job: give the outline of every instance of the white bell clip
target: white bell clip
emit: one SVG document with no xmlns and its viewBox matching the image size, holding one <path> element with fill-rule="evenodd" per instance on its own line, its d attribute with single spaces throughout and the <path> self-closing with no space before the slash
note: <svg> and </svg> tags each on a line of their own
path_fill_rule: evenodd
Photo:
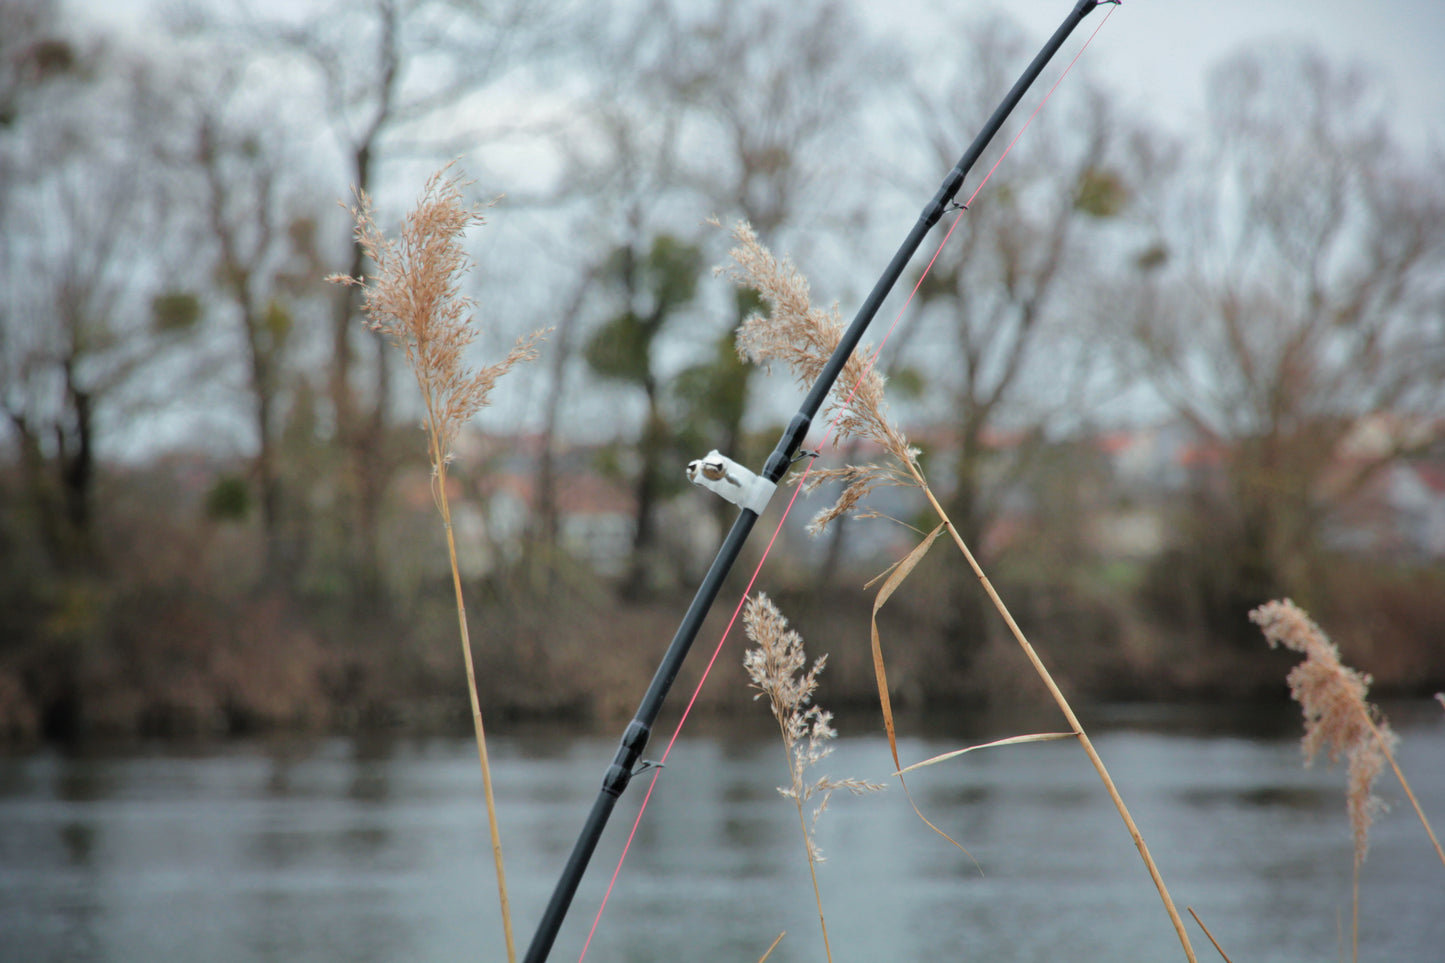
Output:
<svg viewBox="0 0 1445 963">
<path fill-rule="evenodd" d="M 755 474 L 743 466 L 724 456 L 714 449 L 706 457 L 689 462 L 686 472 L 689 480 L 720 495 L 732 503 L 761 515 L 770 501 L 776 485 Z"/>
</svg>

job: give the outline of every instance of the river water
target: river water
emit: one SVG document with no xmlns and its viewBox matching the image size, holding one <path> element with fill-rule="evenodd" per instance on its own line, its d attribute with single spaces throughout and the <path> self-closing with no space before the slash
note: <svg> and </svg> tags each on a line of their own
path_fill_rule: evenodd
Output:
<svg viewBox="0 0 1445 963">
<path fill-rule="evenodd" d="M 0 960 L 29 961 L 489 961 L 505 959 L 475 748 L 464 738 L 370 738 L 43 752 L 0 759 Z M 914 773 L 909 786 L 921 811 L 971 851 L 971 859 L 926 828 L 896 784 L 875 796 L 836 798 L 818 823 L 819 881 L 835 961 L 1152 961 L 1184 959 L 1161 903 L 1100 782 L 1075 742 L 1059 741 L 986 750 Z M 1097 710 L 1084 716 L 1178 903 L 1194 907 L 1235 962 L 1314 963 L 1349 958 L 1351 852 L 1342 767 L 1301 766 L 1296 712 L 1153 708 Z M 741 732 L 710 726 L 678 741 L 585 958 L 599 962 L 754 961 L 786 930 L 770 963 L 825 960 L 796 810 L 772 788 L 786 779 L 782 749 L 764 726 Z M 497 735 L 490 745 L 518 943 L 524 948 L 613 752 L 616 737 L 541 730 Z M 1362 877 L 1360 960 L 1445 962 L 1445 871 L 1396 781 L 1387 773 L 1379 789 L 1392 809 L 1376 823 Z M 1445 716 L 1433 702 L 1386 707 L 1403 738 L 1400 761 L 1428 815 L 1445 830 Z M 578 957 L 646 785 L 643 777 L 623 796 L 551 959 Z M 818 773 L 884 779 L 893 768 L 885 740 L 852 723 Z M 934 723 L 900 741 L 905 763 L 1011 732 Z M 1201 960 L 1220 959 L 1191 920 L 1190 934 Z"/>
</svg>

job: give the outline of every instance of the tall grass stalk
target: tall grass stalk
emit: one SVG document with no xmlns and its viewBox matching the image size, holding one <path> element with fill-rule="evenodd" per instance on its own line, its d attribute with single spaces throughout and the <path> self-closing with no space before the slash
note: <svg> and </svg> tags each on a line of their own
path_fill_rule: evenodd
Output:
<svg viewBox="0 0 1445 963">
<path fill-rule="evenodd" d="M 1099 754 L 1067 700 L 928 485 L 918 462 L 918 450 L 909 446 L 904 435 L 887 419 L 883 377 L 856 353 L 848 361 L 839 380 L 840 390 L 831 397 L 828 412 L 839 440 L 849 436 L 872 438 L 891 458 L 877 464 L 812 471 L 806 484 L 811 489 L 836 480 L 846 486 L 834 505 L 817 515 L 810 527 L 815 533 L 855 508 L 872 489 L 886 485 L 915 485 L 922 491 L 1013 636 L 1067 720 L 1114 803 L 1158 891 L 1189 962 L 1197 960 L 1182 919 L 1141 834 Z M 743 322 L 736 341 L 742 358 L 765 367 L 775 361 L 786 364 L 800 383 L 811 384 L 842 335 L 843 323 L 836 307 L 826 311 L 813 307 L 807 281 L 788 259 L 777 259 L 758 239 L 751 226 L 742 221 L 733 228 L 732 265 L 721 272 L 760 293 L 769 313 L 755 313 Z"/>
<path fill-rule="evenodd" d="M 1437 854 L 1445 866 L 1445 853 L 1394 756 L 1398 738 L 1379 711 L 1366 700 L 1371 677 L 1342 664 L 1338 649 L 1315 622 L 1289 599 L 1268 602 L 1252 611 L 1249 618 L 1259 626 L 1271 647 L 1282 646 L 1305 655 L 1305 660 L 1294 667 L 1286 678 L 1293 698 L 1300 704 L 1304 717 L 1305 733 L 1302 744 L 1308 766 L 1323 748 L 1333 763 L 1343 756 L 1347 761 L 1347 804 L 1353 839 L 1352 943 L 1354 960 L 1358 960 L 1359 883 L 1360 869 L 1367 854 L 1369 832 L 1375 815 L 1383 809 L 1383 803 L 1373 794 L 1374 783 L 1387 762 L 1401 784 Z"/>
<path fill-rule="evenodd" d="M 856 795 L 884 789 L 883 785 L 858 779 L 835 779 L 825 776 L 809 782 L 806 771 L 830 755 L 836 731 L 831 727 L 832 714 L 812 702 L 819 676 L 826 665 L 826 654 L 817 658 L 809 668 L 801 637 L 767 596 L 761 592 L 747 600 L 743 615 L 745 632 L 755 646 L 745 654 L 744 664 L 753 686 L 760 691 L 755 698 L 767 696 L 771 712 L 777 720 L 789 765 L 791 784 L 778 792 L 794 801 L 804 842 L 826 956 L 830 963 L 832 959 L 816 866 L 825 859 L 817 846 L 814 832 L 818 820 L 827 807 L 833 792 L 841 789 Z M 817 800 L 810 820 L 805 813 L 805 803 Z"/>
<path fill-rule="evenodd" d="M 782 931 L 779 935 L 773 942 L 765 952 L 762 957 L 759 958 L 758 963 L 766 963 L 766 961 L 781 942 L 786 935 L 786 931 Z"/>
<path fill-rule="evenodd" d="M 1193 918 L 1197 924 L 1226 963 L 1233 963 L 1213 935 L 1212 933 L 1192 907 L 1187 907 L 1187 910 Z"/>
<path fill-rule="evenodd" d="M 1064 694 L 1014 618 L 927 484 L 914 458 L 910 458 L 907 464 L 917 484 L 940 519 L 1012 635 L 1061 711 L 1100 778 L 1128 831 L 1163 902 L 1187 958 L 1195 963 L 1196 957 L 1182 919 L 1143 837 L 1115 783 L 1087 733 Z"/>
<path fill-rule="evenodd" d="M 514 963 L 516 956 L 501 841 L 448 494 L 448 468 L 453 458 L 453 446 L 461 428 L 485 406 L 498 379 L 514 366 L 537 357 L 536 344 L 543 332 L 519 339 L 504 359 L 490 366 L 471 368 L 464 362 L 464 351 L 477 337 L 473 301 L 460 293 L 461 281 L 472 265 L 461 245 L 467 227 L 485 222 L 481 210 L 463 203 L 462 192 L 466 185 L 447 168 L 430 177 L 415 209 L 407 215 L 397 239 L 389 239 L 376 224 L 370 197 L 359 190 L 351 210 L 356 225 L 355 236 L 378 272 L 371 278 L 333 277 L 338 282 L 360 286 L 369 327 L 385 335 L 402 350 L 420 389 L 424 411 L 423 427 L 432 468 L 431 490 L 444 526 L 475 736 L 478 749 L 508 962 Z"/>
</svg>

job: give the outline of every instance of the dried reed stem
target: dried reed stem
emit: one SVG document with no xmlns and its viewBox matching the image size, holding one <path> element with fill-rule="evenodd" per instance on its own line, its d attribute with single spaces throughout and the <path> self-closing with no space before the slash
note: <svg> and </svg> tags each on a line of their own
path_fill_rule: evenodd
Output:
<svg viewBox="0 0 1445 963">
<path fill-rule="evenodd" d="M 1367 718 L 1366 722 L 1375 738 L 1378 742 L 1385 757 L 1398 779 L 1434 848 L 1441 863 L 1445 866 L 1445 851 L 1430 824 L 1419 802 L 1396 760 L 1395 755 L 1372 720 Z"/>
<path fill-rule="evenodd" d="M 464 363 L 463 352 L 477 337 L 472 300 L 461 295 L 460 282 L 471 266 L 461 244 L 467 226 L 484 222 L 481 211 L 462 203 L 463 182 L 448 173 L 449 167 L 431 176 L 415 209 L 408 214 L 398 237 L 390 240 L 376 225 L 369 196 L 359 190 L 352 211 L 356 224 L 355 236 L 378 271 L 373 278 L 332 277 L 336 281 L 364 288 L 363 308 L 373 329 L 384 334 L 402 350 L 420 388 L 425 413 L 423 424 L 432 470 L 432 492 L 445 529 L 468 691 L 480 763 L 508 962 L 514 963 L 516 956 L 508 892 L 490 768 L 447 489 L 447 475 L 455 440 L 462 427 L 489 402 L 490 394 L 498 379 L 518 363 L 535 359 L 541 332 L 520 339 L 501 362 L 475 370 Z"/>
<path fill-rule="evenodd" d="M 488 819 L 489 833 L 498 887 L 500 908 L 509 963 L 515 963 L 516 955 L 510 912 L 510 905 L 486 739 L 477 686 L 471 645 L 449 504 L 445 490 L 445 466 L 438 470 L 438 502 L 443 516 L 459 626 L 470 705 L 483 780 L 484 796 Z"/>
<path fill-rule="evenodd" d="M 1187 958 L 1192 963 L 1198 962 L 1181 917 L 1144 839 L 1106 767 L 1068 701 L 985 574 L 981 567 L 914 464 L 913 471 L 918 484 L 982 586 L 985 592 L 1072 728 L 1081 745 L 1102 781 L 1129 833 L 1163 902 Z"/>
<path fill-rule="evenodd" d="M 1208 928 L 1203 922 L 1192 907 L 1186 907 L 1187 910 L 1226 963 L 1233 963 Z"/>
<path fill-rule="evenodd" d="M 834 779 L 826 775 L 811 782 L 806 779 L 807 770 L 831 754 L 836 731 L 831 727 L 832 714 L 811 702 L 826 661 L 826 653 L 808 667 L 801 637 L 767 596 L 760 592 L 747 601 L 744 611 L 744 630 L 756 646 L 745 653 L 744 664 L 753 686 L 760 691 L 755 698 L 768 697 L 770 709 L 777 722 L 789 763 L 791 783 L 777 791 L 794 802 L 804 840 L 826 957 L 831 963 L 832 958 L 816 867 L 824 858 L 816 844 L 814 832 L 818 819 L 827 808 L 833 791 L 842 789 L 856 795 L 881 790 L 883 785 L 856 779 Z M 804 804 L 817 796 L 819 800 L 810 820 L 804 815 Z"/>
<path fill-rule="evenodd" d="M 758 963 L 764 963 L 770 956 L 786 935 L 786 931 L 782 931 L 759 960 Z"/>
<path fill-rule="evenodd" d="M 846 364 L 838 390 L 850 392 L 844 397 L 834 394 L 831 405 L 837 442 L 850 435 L 870 437 L 883 447 L 892 460 L 878 464 L 812 471 L 808 483 L 809 489 L 830 481 L 843 481 L 846 488 L 834 506 L 821 512 L 811 527 L 816 532 L 851 509 L 872 489 L 881 485 L 913 484 L 920 488 L 1067 720 L 1103 782 L 1155 884 L 1190 963 L 1197 961 L 1183 922 L 1141 834 L 1105 766 L 1070 705 L 927 484 L 918 463 L 918 453 L 887 418 L 882 377 L 856 353 Z M 757 313 L 745 320 L 737 337 L 738 349 L 743 358 L 765 366 L 776 360 L 788 365 L 800 382 L 810 381 L 839 340 L 842 326 L 835 310 L 826 313 L 812 307 L 807 282 L 787 259 L 779 260 L 763 246 L 750 226 L 741 222 L 733 227 L 732 266 L 723 272 L 736 281 L 756 289 L 762 297 L 769 314 Z"/>
</svg>

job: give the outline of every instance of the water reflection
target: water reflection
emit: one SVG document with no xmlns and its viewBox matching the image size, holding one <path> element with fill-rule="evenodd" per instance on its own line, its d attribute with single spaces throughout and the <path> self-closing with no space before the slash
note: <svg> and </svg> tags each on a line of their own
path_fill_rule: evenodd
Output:
<svg viewBox="0 0 1445 963">
<path fill-rule="evenodd" d="M 59 837 L 65 849 L 68 864 L 75 866 L 85 866 L 90 863 L 96 840 L 96 829 L 89 823 L 71 820 L 59 828 Z"/>
<path fill-rule="evenodd" d="M 1277 786 L 1264 786 L 1245 789 L 1194 788 L 1178 793 L 1179 798 L 1184 804 L 1205 809 L 1227 808 L 1236 806 L 1292 809 L 1302 813 L 1319 812 L 1325 810 L 1327 797 L 1338 794 L 1327 792 L 1324 788 Z"/>
<path fill-rule="evenodd" d="M 53 752 L 0 760 L 0 958 L 21 960 L 376 961 L 500 957 L 500 928 L 475 748 L 467 739 L 379 739 L 227 744 L 203 751 Z M 918 808 L 970 851 L 955 850 L 919 821 L 896 785 L 877 797 L 838 798 L 819 824 L 819 842 L 829 859 L 818 875 L 839 960 L 1149 960 L 1177 958 L 1177 943 L 1133 847 L 1087 761 L 1070 741 L 978 752 L 909 777 Z M 1337 958 L 1336 914 L 1348 919 L 1351 857 L 1341 769 L 1302 768 L 1294 713 L 1225 712 L 1211 733 L 1205 709 L 1112 709 L 1095 737 L 1179 902 L 1197 908 L 1235 958 L 1288 962 Z M 793 804 L 776 793 L 787 767 L 774 731 L 704 734 L 679 742 L 659 782 L 588 957 L 595 961 L 755 960 L 781 930 L 789 931 L 773 961 L 821 959 L 811 887 Z M 534 731 L 495 740 L 492 752 L 517 930 L 525 943 L 613 753 L 614 739 Z M 1396 810 L 1377 823 L 1362 883 L 1362 959 L 1434 961 L 1445 941 L 1445 876 L 1396 786 L 1381 785 Z M 1401 759 L 1428 811 L 1445 815 L 1445 719 L 1390 710 L 1405 739 Z M 621 801 L 554 955 L 559 960 L 579 951 L 648 781 L 642 778 Z M 823 771 L 883 779 L 894 766 L 883 738 L 844 738 Z M 921 724 L 899 746 L 906 763 L 1006 733 Z"/>
</svg>

